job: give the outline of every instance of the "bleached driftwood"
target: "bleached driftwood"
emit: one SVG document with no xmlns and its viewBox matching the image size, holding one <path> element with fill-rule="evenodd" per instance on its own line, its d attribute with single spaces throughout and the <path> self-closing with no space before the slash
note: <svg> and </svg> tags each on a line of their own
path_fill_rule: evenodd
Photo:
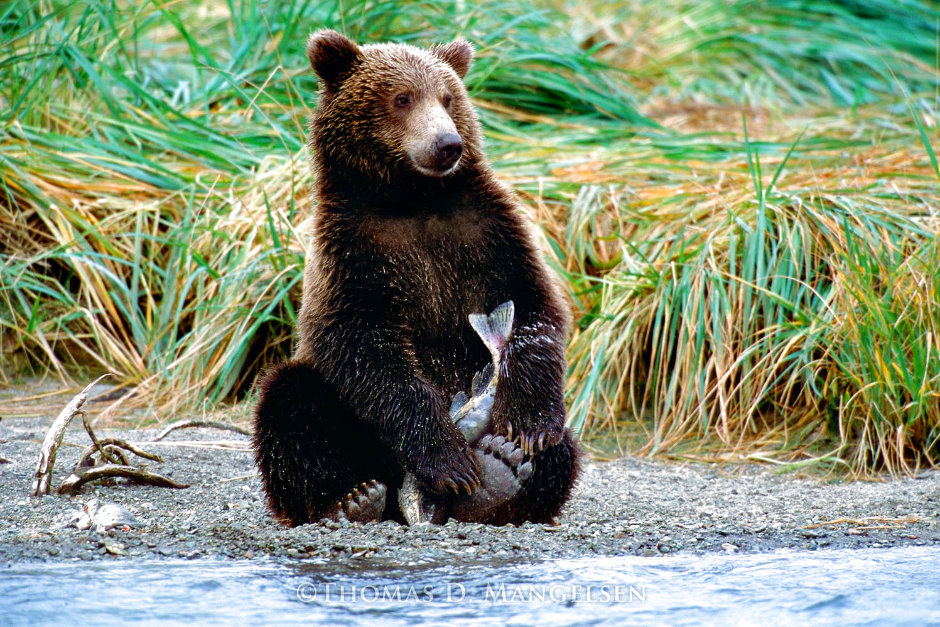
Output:
<svg viewBox="0 0 940 627">
<path fill-rule="evenodd" d="M 76 467 L 70 476 L 66 478 L 58 489 L 58 493 L 63 494 L 74 492 L 85 483 L 107 477 L 120 477 L 151 485 L 181 489 L 189 487 L 188 484 L 180 484 L 162 475 L 152 473 L 141 468 L 119 464 L 106 464 L 92 467 Z"/>
<path fill-rule="evenodd" d="M 52 424 L 44 439 L 32 486 L 31 495 L 41 496 L 49 493 L 55 459 L 66 429 L 75 416 L 81 414 L 85 429 L 92 442 L 83 452 L 76 466 L 58 489 L 59 494 L 74 492 L 84 484 L 98 479 L 120 477 L 142 483 L 164 487 L 179 488 L 189 487 L 164 476 L 130 464 L 127 456 L 128 452 L 143 458 L 162 462 L 162 458 L 158 455 L 142 450 L 138 446 L 117 438 L 99 439 L 94 432 L 82 408 L 92 388 L 109 373 L 101 377 L 86 387 L 69 402 Z"/>
<path fill-rule="evenodd" d="M 129 465 L 126 455 L 122 449 L 141 457 L 162 463 L 163 459 L 159 455 L 145 451 L 132 444 L 117 438 L 107 438 L 99 440 L 93 436 L 93 444 L 87 447 L 83 452 L 77 466 L 84 467 L 95 465 L 92 457 L 96 452 L 100 452 L 102 461 L 112 463 L 119 459 L 123 465 Z"/>
<path fill-rule="evenodd" d="M 51 426 L 45 437 L 41 448 L 40 455 L 31 489 L 31 496 L 42 496 L 48 494 L 56 456 L 66 429 L 74 416 L 80 413 L 91 389 L 99 382 L 106 377 L 111 376 L 111 373 L 106 373 L 87 386 L 72 399 L 59 414 Z"/>
<path fill-rule="evenodd" d="M 177 429 L 201 427 L 232 431 L 247 436 L 252 436 L 251 432 L 238 426 L 220 422 L 200 420 L 184 420 L 172 423 L 162 430 L 153 440 L 155 442 L 159 441 L 166 437 L 169 433 Z"/>
</svg>

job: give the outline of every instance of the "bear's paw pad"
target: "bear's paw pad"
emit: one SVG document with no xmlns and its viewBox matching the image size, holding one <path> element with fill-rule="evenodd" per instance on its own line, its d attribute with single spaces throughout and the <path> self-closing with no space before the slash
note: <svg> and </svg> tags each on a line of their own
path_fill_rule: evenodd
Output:
<svg viewBox="0 0 940 627">
<path fill-rule="evenodd" d="M 493 479 L 500 477 L 505 482 L 509 482 L 517 492 L 523 483 L 533 475 L 533 465 L 519 444 L 500 435 L 487 435 L 478 443 L 478 452 L 483 454 L 484 463 L 490 471 L 485 473 L 488 483 L 493 483 Z M 498 459 L 507 469 L 503 470 L 497 465 L 492 463 Z M 506 471 L 511 472 L 513 477 L 511 480 Z"/>
<path fill-rule="evenodd" d="M 487 435 L 482 438 L 474 452 L 480 467 L 481 485 L 473 495 L 457 499 L 454 505 L 454 515 L 458 520 L 471 521 L 486 521 L 490 514 L 516 497 L 525 481 L 531 477 L 533 468 L 518 444 L 499 435 Z"/>
<path fill-rule="evenodd" d="M 387 490 L 385 485 L 374 480 L 356 486 L 349 494 L 338 502 L 334 509 L 334 519 L 339 520 L 347 520 L 351 522 L 378 522 L 382 520 L 385 508 Z"/>
</svg>

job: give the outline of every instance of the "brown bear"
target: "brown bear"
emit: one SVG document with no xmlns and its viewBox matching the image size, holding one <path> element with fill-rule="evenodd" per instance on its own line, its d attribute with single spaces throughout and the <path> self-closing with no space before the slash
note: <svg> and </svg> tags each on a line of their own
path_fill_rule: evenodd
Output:
<svg viewBox="0 0 940 627">
<path fill-rule="evenodd" d="M 499 506 L 465 518 L 494 523 L 551 522 L 568 498 L 579 468 L 579 450 L 566 426 L 563 387 L 566 372 L 565 349 L 570 313 L 513 194 L 497 180 L 484 157 L 481 128 L 462 81 L 473 59 L 473 47 L 462 39 L 426 50 L 399 44 L 358 45 L 334 31 L 319 31 L 310 38 L 307 53 L 320 82 L 319 102 L 310 127 L 309 143 L 316 176 L 316 210 L 293 359 L 267 372 L 260 382 L 255 415 L 254 449 L 271 510 L 282 523 L 297 525 L 325 518 L 359 520 L 402 519 L 394 498 L 407 470 L 430 494 L 464 494 L 462 511 L 474 511 L 473 499 L 500 480 L 492 462 L 509 472 L 526 462 L 526 477 Z M 492 411 L 492 435 L 482 449 L 472 450 L 447 413 L 452 396 L 469 389 L 473 375 L 491 359 L 486 348 L 468 322 L 468 314 L 488 312 L 511 299 L 517 322 L 503 351 Z"/>
</svg>

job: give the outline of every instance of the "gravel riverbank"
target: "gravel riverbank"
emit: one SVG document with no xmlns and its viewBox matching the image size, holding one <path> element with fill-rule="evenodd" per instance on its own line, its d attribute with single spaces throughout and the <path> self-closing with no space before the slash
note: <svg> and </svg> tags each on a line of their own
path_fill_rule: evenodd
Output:
<svg viewBox="0 0 940 627">
<path fill-rule="evenodd" d="M 713 552 L 760 552 L 778 549 L 850 548 L 940 544 L 940 471 L 926 471 L 916 478 L 888 479 L 882 482 L 825 482 L 776 474 L 764 466 L 734 467 L 734 477 L 719 467 L 663 463 L 628 457 L 609 462 L 589 462 L 557 526 L 530 525 L 499 527 L 451 522 L 442 526 L 403 527 L 397 524 L 312 524 L 293 529 L 278 526 L 267 513 L 246 437 L 212 429 L 178 429 L 160 443 L 142 446 L 163 456 L 164 463 L 148 462 L 149 469 L 191 486 L 182 490 L 136 485 L 118 479 L 111 485 L 88 485 L 75 497 L 55 495 L 38 498 L 28 496 L 39 449 L 50 420 L 17 418 L 0 420 L 0 457 L 11 461 L 0 466 L 0 564 L 36 560 L 92 560 L 150 558 L 213 558 L 252 559 L 266 556 L 290 558 L 385 559 L 399 563 L 444 560 L 537 559 L 622 554 L 649 555 Z M 138 529 L 94 531 L 54 527 L 57 516 L 79 508 L 91 498 L 122 505 L 143 522 Z M 52 487 L 57 487 L 78 459 L 80 447 L 64 446 L 59 453 Z M 120 431 L 97 429 L 99 438 L 117 436 L 132 442 L 148 442 L 158 430 Z M 65 441 L 86 446 L 88 439 L 77 418 L 66 434 Z"/>
</svg>

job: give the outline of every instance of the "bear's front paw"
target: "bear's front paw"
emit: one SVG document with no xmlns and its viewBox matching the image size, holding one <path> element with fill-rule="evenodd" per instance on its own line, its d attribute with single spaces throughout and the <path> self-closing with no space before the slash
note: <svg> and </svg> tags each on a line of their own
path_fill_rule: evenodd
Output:
<svg viewBox="0 0 940 627">
<path fill-rule="evenodd" d="M 520 448 L 527 456 L 532 456 L 548 447 L 559 444 L 564 436 L 564 425 L 557 421 L 552 421 L 546 424 L 537 424 L 527 417 L 500 420 L 495 418 L 493 432 L 502 435 L 509 441 L 518 440 Z"/>
<path fill-rule="evenodd" d="M 472 494 L 480 484 L 478 464 L 468 447 L 439 458 L 439 462 L 436 466 L 428 468 L 425 472 L 416 471 L 415 474 L 424 485 L 428 486 L 431 491 L 440 494 L 447 492 Z"/>
</svg>

